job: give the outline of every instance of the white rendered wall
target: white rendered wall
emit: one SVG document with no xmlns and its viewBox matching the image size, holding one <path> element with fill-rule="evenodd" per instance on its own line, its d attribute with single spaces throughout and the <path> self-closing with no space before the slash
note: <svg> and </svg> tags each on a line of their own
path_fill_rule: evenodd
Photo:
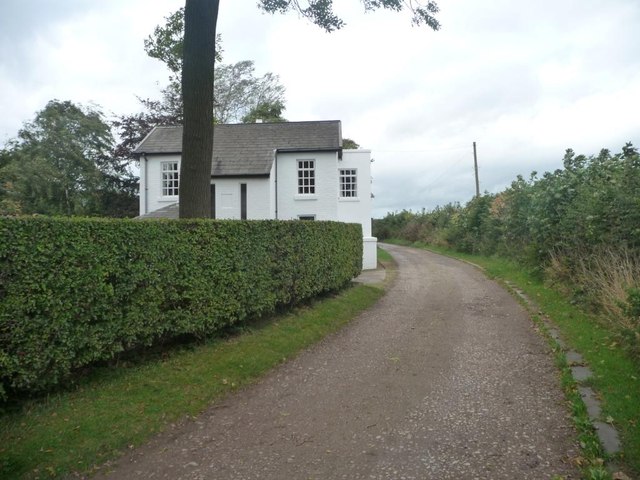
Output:
<svg viewBox="0 0 640 480">
<path fill-rule="evenodd" d="M 338 198 L 338 220 L 351 223 L 361 223 L 363 232 L 363 269 L 365 270 L 377 268 L 377 239 L 371 236 L 372 193 L 371 174 L 371 151 L 362 149 L 356 150 L 343 150 L 343 157 L 338 163 L 338 169 L 356 169 L 357 181 L 357 197 Z"/>
<path fill-rule="evenodd" d="M 363 237 L 363 270 L 377 269 L 377 237 Z"/>
<path fill-rule="evenodd" d="M 160 209 L 171 204 L 178 202 L 178 196 L 162 196 L 162 175 L 161 166 L 162 162 L 176 162 L 180 163 L 181 155 L 148 155 L 145 163 L 145 156 L 141 156 L 141 163 L 140 168 L 141 172 L 140 185 L 140 215 Z"/>
<path fill-rule="evenodd" d="M 313 152 L 311 153 L 279 153 L 277 159 L 277 218 L 283 220 L 297 219 L 302 215 L 314 215 L 316 220 L 338 220 L 337 209 L 338 181 L 337 152 Z M 298 195 L 298 160 L 315 160 L 315 194 Z"/>
<path fill-rule="evenodd" d="M 247 185 L 247 220 L 269 219 L 271 214 L 270 201 L 270 179 L 266 177 L 253 178 L 239 177 L 215 177 L 210 182 L 215 185 L 215 191 L 216 219 L 241 219 L 241 189 L 240 185 L 243 183 Z"/>
<path fill-rule="evenodd" d="M 372 210 L 371 187 L 371 150 L 344 150 L 342 160 L 338 161 L 337 170 L 342 169 L 356 169 L 357 173 L 357 197 L 352 197 L 342 198 L 337 195 L 338 209 L 338 220 L 350 223 L 361 223 L 363 231 L 363 237 L 371 237 L 371 214 Z"/>
<path fill-rule="evenodd" d="M 276 169 L 276 162 L 274 161 L 271 168 L 270 172 L 269 181 L 269 215 L 268 219 L 276 219 L 276 177 L 275 173 Z"/>
</svg>

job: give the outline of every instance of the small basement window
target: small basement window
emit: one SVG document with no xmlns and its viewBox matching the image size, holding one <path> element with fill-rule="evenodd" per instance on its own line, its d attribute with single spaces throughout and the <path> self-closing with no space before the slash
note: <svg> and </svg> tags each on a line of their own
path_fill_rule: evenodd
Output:
<svg viewBox="0 0 640 480">
<path fill-rule="evenodd" d="M 179 162 L 162 162 L 161 166 L 162 172 L 162 196 L 178 196 L 179 192 Z"/>
<path fill-rule="evenodd" d="M 299 220 L 310 221 L 314 221 L 315 219 L 315 215 L 299 215 L 298 218 Z"/>
</svg>

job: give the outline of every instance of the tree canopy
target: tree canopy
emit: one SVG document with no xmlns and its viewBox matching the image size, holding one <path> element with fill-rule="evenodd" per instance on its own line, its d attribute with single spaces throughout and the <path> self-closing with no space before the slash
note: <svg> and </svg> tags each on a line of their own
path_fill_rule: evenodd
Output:
<svg viewBox="0 0 640 480">
<path fill-rule="evenodd" d="M 165 24 L 156 26 L 153 33 L 144 41 L 144 47 L 147 54 L 151 57 L 159 60 L 165 63 L 178 80 L 182 71 L 182 67 L 184 46 L 184 6 L 165 18 Z M 221 37 L 217 34 L 215 45 L 215 51 L 211 52 L 217 62 L 222 62 L 222 56 Z"/>
<path fill-rule="evenodd" d="M 269 13 L 286 13 L 290 11 L 295 11 L 326 31 L 331 32 L 344 26 L 345 22 L 334 13 L 332 0 L 309 0 L 303 4 L 298 0 L 258 0 L 258 7 Z M 421 2 L 417 0 L 361 0 L 365 11 L 373 11 L 381 8 L 396 11 L 400 11 L 406 8 L 411 11 L 413 24 L 418 26 L 424 24 L 435 30 L 439 30 L 440 24 L 435 16 L 439 10 L 437 3 L 433 1 Z"/>
<path fill-rule="evenodd" d="M 343 140 L 342 144 L 344 149 L 357 149 L 361 146 L 353 140 L 349 138 L 343 138 Z"/>
<path fill-rule="evenodd" d="M 42 111 L 37 112 L 33 121 L 25 123 L 15 139 L 11 140 L 0 152 L 0 214 L 36 213 L 54 215 L 94 215 L 127 216 L 135 213 L 136 180 L 127 168 L 127 162 L 115 159 L 112 152 L 114 142 L 110 128 L 98 107 L 83 107 L 68 101 L 51 100 Z"/>
</svg>

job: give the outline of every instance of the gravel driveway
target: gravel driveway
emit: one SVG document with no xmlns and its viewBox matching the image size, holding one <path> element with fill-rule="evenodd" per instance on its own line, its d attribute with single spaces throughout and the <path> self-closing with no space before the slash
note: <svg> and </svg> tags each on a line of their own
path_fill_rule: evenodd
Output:
<svg viewBox="0 0 640 480">
<path fill-rule="evenodd" d="M 113 464 L 109 478 L 206 479 L 543 479 L 558 475 L 580 478 L 568 459 L 578 454 L 575 436 L 549 350 L 525 312 L 510 295 L 471 266 L 421 250 L 384 245 L 399 263 L 399 274 L 384 298 L 343 330 L 280 367 L 257 384 L 225 398 L 196 419 L 183 422 Z"/>
</svg>

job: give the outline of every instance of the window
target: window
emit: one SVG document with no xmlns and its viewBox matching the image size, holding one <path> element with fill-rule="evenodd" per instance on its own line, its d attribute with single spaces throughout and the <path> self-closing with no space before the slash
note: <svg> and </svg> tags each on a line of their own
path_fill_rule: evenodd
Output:
<svg viewBox="0 0 640 480">
<path fill-rule="evenodd" d="M 315 194 L 315 160 L 298 160 L 298 194 Z"/>
<path fill-rule="evenodd" d="M 162 162 L 162 196 L 178 196 L 179 186 L 179 162 Z"/>
<path fill-rule="evenodd" d="M 241 219 L 246 221 L 247 217 L 247 185 L 246 183 L 242 183 L 240 184 L 241 194 Z"/>
<path fill-rule="evenodd" d="M 357 169 L 340 169 L 339 173 L 340 189 L 340 198 L 353 198 L 357 197 Z"/>
<path fill-rule="evenodd" d="M 299 220 L 308 221 L 314 221 L 315 219 L 315 215 L 299 215 L 298 218 Z"/>
</svg>

